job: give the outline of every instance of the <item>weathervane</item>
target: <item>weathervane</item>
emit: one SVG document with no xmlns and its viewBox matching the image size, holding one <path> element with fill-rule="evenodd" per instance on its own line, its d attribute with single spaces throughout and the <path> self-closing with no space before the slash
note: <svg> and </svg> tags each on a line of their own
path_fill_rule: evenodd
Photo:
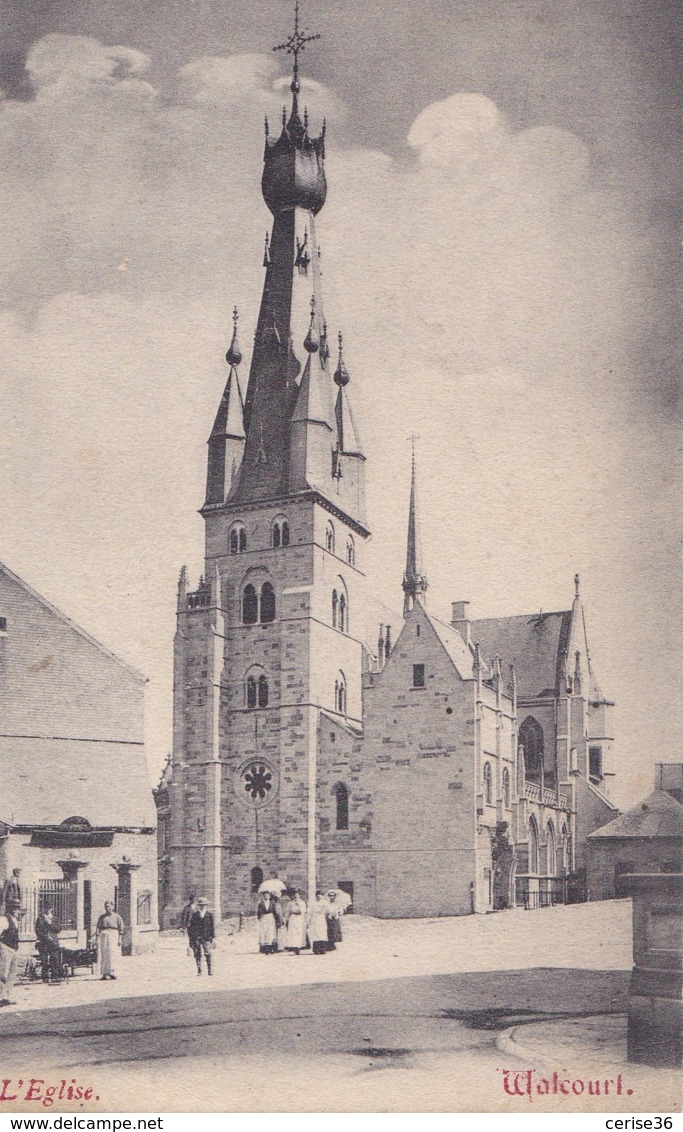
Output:
<svg viewBox="0 0 683 1132">
<path fill-rule="evenodd" d="M 291 54 L 294 56 L 292 89 L 293 93 L 298 93 L 299 88 L 298 75 L 298 55 L 305 48 L 305 44 L 321 38 L 319 34 L 305 36 L 299 26 L 299 5 L 298 0 L 295 0 L 295 11 L 294 30 L 291 36 L 283 43 L 272 48 L 272 50 L 277 51 L 284 50 L 287 54 Z"/>
</svg>

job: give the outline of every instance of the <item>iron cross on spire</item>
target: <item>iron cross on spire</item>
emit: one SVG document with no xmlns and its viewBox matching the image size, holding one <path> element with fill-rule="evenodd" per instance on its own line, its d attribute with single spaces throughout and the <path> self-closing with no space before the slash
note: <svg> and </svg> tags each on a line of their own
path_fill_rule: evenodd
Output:
<svg viewBox="0 0 683 1132">
<path fill-rule="evenodd" d="M 292 90 L 296 86 L 298 89 L 298 55 L 305 47 L 307 43 L 320 39 L 319 34 L 305 36 L 299 26 L 299 5 L 298 0 L 295 0 L 295 9 L 294 30 L 287 41 L 272 48 L 273 52 L 283 50 L 288 54 L 294 55 Z"/>
</svg>

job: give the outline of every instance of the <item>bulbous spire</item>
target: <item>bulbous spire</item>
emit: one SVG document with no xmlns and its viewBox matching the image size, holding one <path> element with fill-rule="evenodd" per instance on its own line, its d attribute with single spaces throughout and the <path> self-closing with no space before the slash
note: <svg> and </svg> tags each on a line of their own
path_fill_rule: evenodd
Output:
<svg viewBox="0 0 683 1132">
<path fill-rule="evenodd" d="M 334 375 L 334 381 L 341 389 L 349 384 L 350 376 L 343 360 L 343 337 L 340 331 L 338 335 L 339 352 L 338 363 Z"/>
<path fill-rule="evenodd" d="M 242 355 L 237 338 L 237 328 L 238 314 L 237 307 L 233 308 L 233 331 L 231 343 L 226 354 L 226 360 L 230 366 L 237 366 L 241 363 Z"/>
<path fill-rule="evenodd" d="M 299 114 L 298 98 L 301 88 L 299 77 L 298 56 L 308 42 L 318 39 L 319 35 L 305 36 L 299 27 L 298 1 L 295 6 L 295 24 L 293 34 L 283 43 L 272 49 L 276 51 L 282 50 L 294 56 L 293 73 L 291 85 L 292 107 L 289 121 L 284 114 L 282 132 L 277 140 L 266 136 L 262 190 L 266 204 L 274 215 L 279 211 L 299 207 L 307 209 L 316 215 L 324 205 L 327 188 L 323 163 L 324 155 L 324 128 L 318 138 L 309 138 L 307 112 L 303 123 Z"/>
</svg>

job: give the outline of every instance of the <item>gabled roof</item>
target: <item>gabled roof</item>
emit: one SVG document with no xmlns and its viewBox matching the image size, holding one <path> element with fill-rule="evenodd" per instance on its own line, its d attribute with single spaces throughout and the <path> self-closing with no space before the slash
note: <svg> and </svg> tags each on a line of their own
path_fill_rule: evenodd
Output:
<svg viewBox="0 0 683 1132">
<path fill-rule="evenodd" d="M 147 677 L 116 655 L 65 614 L 38 593 L 21 578 L 15 574 L 4 564 L 0 561 L 0 573 L 4 573 L 10 580 L 20 587 L 36 601 L 67 626 L 106 656 L 124 669 L 142 683 L 147 683 Z"/>
<path fill-rule="evenodd" d="M 511 664 L 515 665 L 518 698 L 522 700 L 559 692 L 561 684 L 561 658 L 568 648 L 571 625 L 571 611 L 557 612 L 475 620 L 471 630 L 473 642 L 479 643 L 483 657 L 489 662 L 496 656 L 500 657 L 503 670 Z"/>
<path fill-rule="evenodd" d="M 463 679 L 474 679 L 473 660 L 473 654 L 458 631 L 452 627 L 432 616 L 417 597 L 414 609 L 420 609 L 431 626 L 462 680 Z M 412 616 L 409 612 L 407 620 Z"/>
<path fill-rule="evenodd" d="M 143 744 L 45 739 L 18 738 L 4 741 L 0 768 L 0 821 L 16 826 L 29 825 L 34 826 L 57 825 L 70 816 L 79 815 L 87 819 L 93 827 L 155 827 L 155 810 Z"/>
<path fill-rule="evenodd" d="M 638 805 L 589 835 L 589 839 L 656 838 L 679 838 L 683 844 L 683 807 L 665 791 L 655 790 Z"/>
</svg>

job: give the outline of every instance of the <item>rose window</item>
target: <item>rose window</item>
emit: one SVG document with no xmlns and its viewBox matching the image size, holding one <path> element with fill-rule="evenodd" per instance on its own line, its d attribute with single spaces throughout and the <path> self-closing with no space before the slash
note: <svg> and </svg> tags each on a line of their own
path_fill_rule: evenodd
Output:
<svg viewBox="0 0 683 1132">
<path fill-rule="evenodd" d="M 265 805 L 277 794 L 278 780 L 277 772 L 267 761 L 260 759 L 250 759 L 242 765 L 235 779 L 234 789 L 238 797 L 249 806 L 258 807 Z"/>
<path fill-rule="evenodd" d="M 263 764 L 253 764 L 243 773 L 244 784 L 244 788 L 254 802 L 257 798 L 263 801 L 272 788 L 272 774 L 268 768 Z"/>
</svg>

